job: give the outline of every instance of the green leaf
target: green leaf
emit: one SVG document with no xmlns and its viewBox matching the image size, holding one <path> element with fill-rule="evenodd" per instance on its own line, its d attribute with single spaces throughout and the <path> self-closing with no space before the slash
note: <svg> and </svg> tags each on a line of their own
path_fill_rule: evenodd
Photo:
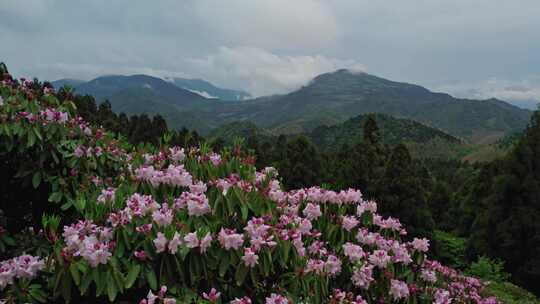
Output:
<svg viewBox="0 0 540 304">
<path fill-rule="evenodd" d="M 81 284 L 79 288 L 82 296 L 83 295 L 84 295 L 88 289 L 93 279 L 93 276 L 89 273 L 82 278 Z"/>
<path fill-rule="evenodd" d="M 240 264 L 237 268 L 237 270 L 235 276 L 236 282 L 238 286 L 241 286 L 243 284 L 247 274 L 249 270 L 244 264 Z"/>
<path fill-rule="evenodd" d="M 34 133 L 40 141 L 44 139 L 43 138 L 41 134 L 41 133 L 38 128 L 33 128 L 31 129 L 35 132 Z"/>
<path fill-rule="evenodd" d="M 74 282 L 75 282 L 77 286 L 79 286 L 81 281 L 81 278 L 77 267 L 76 264 L 71 264 L 69 268 L 70 271 Z"/>
<path fill-rule="evenodd" d="M 34 285 L 33 284 L 29 290 L 29 292 L 30 296 L 35 300 L 41 303 L 46 303 L 47 301 L 47 297 L 45 292 L 40 289 L 41 288 L 38 284 L 37 286 Z"/>
<path fill-rule="evenodd" d="M 158 287 L 156 275 L 154 270 L 150 268 L 146 271 L 146 278 L 150 287 L 150 289 L 156 290 Z"/>
<path fill-rule="evenodd" d="M 125 288 L 128 289 L 132 287 L 138 277 L 139 274 L 141 270 L 141 266 L 137 264 L 133 266 L 128 273 L 125 285 Z"/>
<path fill-rule="evenodd" d="M 27 147 L 31 147 L 35 144 L 36 138 L 35 134 L 33 132 L 29 132 L 28 134 L 28 138 Z"/>
<path fill-rule="evenodd" d="M 110 302 L 114 302 L 115 299 L 118 293 L 118 289 L 117 288 L 114 280 L 111 273 L 109 272 L 108 271 L 107 278 L 107 294 L 110 301 Z"/>
<path fill-rule="evenodd" d="M 32 184 L 35 189 L 38 188 L 39 185 L 41 181 L 41 174 L 40 172 L 36 172 L 36 174 L 35 172 L 32 178 Z"/>
<path fill-rule="evenodd" d="M 48 200 L 50 201 L 48 202 L 53 202 L 57 203 L 61 201 L 63 194 L 62 196 L 62 192 L 55 192 L 50 195 Z"/>
<path fill-rule="evenodd" d="M 72 281 L 69 275 L 64 275 L 62 279 L 62 281 L 61 292 L 62 296 L 67 303 L 69 303 L 71 299 L 71 293 Z"/>
<path fill-rule="evenodd" d="M 245 203 L 241 202 L 240 203 L 240 208 L 242 216 L 242 218 L 245 222 L 247 220 L 248 216 L 248 208 Z"/>
<path fill-rule="evenodd" d="M 219 275 L 222 277 L 224 276 L 229 266 L 230 262 L 230 258 L 228 253 L 224 253 L 220 261 L 219 271 Z"/>
</svg>

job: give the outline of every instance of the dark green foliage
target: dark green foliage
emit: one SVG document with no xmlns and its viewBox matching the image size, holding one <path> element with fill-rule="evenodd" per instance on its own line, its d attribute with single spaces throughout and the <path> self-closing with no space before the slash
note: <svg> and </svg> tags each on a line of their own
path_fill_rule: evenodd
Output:
<svg viewBox="0 0 540 304">
<path fill-rule="evenodd" d="M 394 146 L 400 143 L 405 144 L 414 158 L 459 159 L 460 153 L 467 145 L 457 138 L 441 131 L 417 122 L 407 119 L 397 118 L 382 114 L 369 114 L 357 116 L 337 125 L 329 126 L 320 126 L 308 133 L 304 133 L 321 152 L 333 153 L 343 150 L 344 146 L 352 147 L 360 142 L 365 135 L 364 125 L 368 118 L 372 119 L 378 129 L 376 133 L 379 141 L 383 144 Z M 208 136 L 211 141 L 217 138 L 223 139 L 227 145 L 231 145 L 237 137 L 246 139 L 255 135 L 261 143 L 266 142 L 275 145 L 278 138 L 268 130 L 261 128 L 249 121 L 241 121 L 224 125 L 212 131 Z"/>
<path fill-rule="evenodd" d="M 445 232 L 440 230 L 435 230 L 432 235 L 432 239 L 431 254 L 435 257 L 442 263 L 450 266 L 457 269 L 462 269 L 466 266 L 465 253 L 466 253 L 467 239 L 466 238 L 458 237 L 450 233 Z"/>
<path fill-rule="evenodd" d="M 524 286 L 530 288 L 533 292 L 540 293 L 540 287 L 537 283 L 540 279 L 540 112 L 536 111 L 533 116 L 529 126 L 511 153 L 506 159 L 491 164 L 483 169 L 470 195 L 469 205 L 475 206 L 475 218 L 470 230 L 472 234 L 472 246 L 473 252 L 487 255 L 491 257 L 498 257 L 504 260 L 506 269 L 511 273 L 514 280 Z"/>
<path fill-rule="evenodd" d="M 175 131 L 170 131 L 166 121 L 161 115 L 150 116 L 146 114 L 128 116 L 124 113 L 117 114 L 113 110 L 111 103 L 107 100 L 97 105 L 95 99 L 89 95 L 75 95 L 69 90 L 63 88 L 56 94 L 60 100 L 72 100 L 75 104 L 77 108 L 77 112 L 84 120 L 96 125 L 102 126 L 108 130 L 122 135 L 126 137 L 130 143 L 137 144 L 146 142 L 156 144 L 165 134 L 170 133 L 171 137 L 171 143 L 175 143 L 182 146 L 195 146 L 204 140 L 194 131 L 190 131 L 185 128 Z"/>
<path fill-rule="evenodd" d="M 488 258 L 484 256 L 480 256 L 477 261 L 473 263 L 466 269 L 465 273 L 468 275 L 480 278 L 486 281 L 497 282 L 501 283 L 507 281 L 510 277 L 510 275 L 504 271 L 504 262 L 497 260 L 493 260 Z"/>
<path fill-rule="evenodd" d="M 321 168 L 321 159 L 315 147 L 304 136 L 299 136 L 299 137 L 288 142 L 286 148 L 286 158 L 280 161 L 278 170 L 283 177 L 287 187 L 291 189 L 313 186 L 320 184 Z"/>
<path fill-rule="evenodd" d="M 365 132 L 357 135 L 356 143 L 350 146 L 346 143 L 334 152 L 320 152 L 304 135 L 288 139 L 283 135 L 279 136 L 273 145 L 268 142 L 261 144 L 256 138 L 250 137 L 247 141 L 247 147 L 255 152 L 257 159 L 257 164 L 261 167 L 272 165 L 278 169 L 285 185 L 290 189 L 316 185 L 321 183 L 333 189 L 357 188 L 362 190 L 364 197 L 378 201 L 383 214 L 400 218 L 411 235 L 417 235 L 429 236 L 434 225 L 428 200 L 433 194 L 431 190 L 433 178 L 421 163 L 412 160 L 406 146 L 398 145 L 393 149 L 380 142 L 379 128 L 375 119 L 371 117 L 365 120 L 366 127 L 362 128 Z M 442 216 L 447 217 L 445 211 L 441 210 Z"/>
<path fill-rule="evenodd" d="M 428 205 L 427 198 L 427 191 L 424 187 L 421 176 L 416 173 L 411 158 L 407 149 L 404 145 L 399 145 L 394 148 L 386 165 L 384 173 L 378 184 L 377 196 L 382 214 L 389 216 L 398 217 L 402 222 L 406 224 L 407 229 L 413 235 L 429 235 L 433 228 L 434 224 Z"/>
</svg>

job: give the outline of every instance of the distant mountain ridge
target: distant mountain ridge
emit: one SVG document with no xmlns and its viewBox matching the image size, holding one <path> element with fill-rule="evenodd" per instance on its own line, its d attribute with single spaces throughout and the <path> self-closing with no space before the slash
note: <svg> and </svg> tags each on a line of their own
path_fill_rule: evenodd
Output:
<svg viewBox="0 0 540 304">
<path fill-rule="evenodd" d="M 321 125 L 333 125 L 360 114 L 373 113 L 381 113 L 415 120 L 457 136 L 474 141 L 489 136 L 496 138 L 513 131 L 523 129 L 527 124 L 531 112 L 496 99 L 484 100 L 472 100 L 455 98 L 447 94 L 432 92 L 420 86 L 392 81 L 365 73 L 358 73 L 344 70 L 318 75 L 307 85 L 294 92 L 274 98 L 269 101 L 257 99 L 244 106 L 232 109 L 226 117 L 250 120 L 263 127 L 282 133 L 293 132 L 291 133 L 308 132 Z"/>
<path fill-rule="evenodd" d="M 527 125 L 531 112 L 496 99 L 480 100 L 458 99 L 448 94 L 434 92 L 417 85 L 392 81 L 362 72 L 352 72 L 348 70 L 339 70 L 319 75 L 301 88 L 288 94 L 263 97 L 245 100 L 233 100 L 226 102 L 214 99 L 208 99 L 192 91 L 205 92 L 211 96 L 202 85 L 206 82 L 194 81 L 202 91 L 179 88 L 184 83 L 178 80 L 175 82 L 144 75 L 122 76 L 104 76 L 76 86 L 76 92 L 92 94 L 100 100 L 106 97 L 111 101 L 113 109 L 134 114 L 141 113 L 159 113 L 164 115 L 172 127 L 177 128 L 184 126 L 206 134 L 226 123 L 242 121 L 251 122 L 276 134 L 308 133 L 320 126 L 329 126 L 338 124 L 358 115 L 370 113 L 380 113 L 414 120 L 458 137 L 474 142 L 493 142 L 505 135 L 521 130 Z"/>
<path fill-rule="evenodd" d="M 60 87 L 68 86 L 72 88 L 76 88 L 78 86 L 82 84 L 87 81 L 77 79 L 67 78 L 63 78 L 51 82 L 52 85 L 57 89 L 62 88 Z"/>
</svg>

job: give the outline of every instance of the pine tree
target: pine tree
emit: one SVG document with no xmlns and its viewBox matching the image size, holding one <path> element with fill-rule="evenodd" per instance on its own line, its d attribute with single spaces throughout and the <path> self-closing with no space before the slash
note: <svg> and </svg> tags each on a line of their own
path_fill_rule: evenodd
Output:
<svg viewBox="0 0 540 304">
<path fill-rule="evenodd" d="M 433 228 L 434 223 L 428 208 L 426 192 L 422 185 L 421 179 L 415 176 L 414 168 L 412 160 L 407 148 L 403 144 L 399 144 L 393 150 L 384 171 L 384 175 L 378 183 L 377 194 L 382 213 L 385 215 L 399 218 L 406 227 L 411 235 L 416 235 L 429 236 Z"/>
<path fill-rule="evenodd" d="M 286 156 L 285 161 L 281 163 L 281 167 L 277 169 L 283 177 L 287 187 L 291 189 L 296 188 L 309 187 L 320 183 L 321 179 L 321 158 L 315 146 L 304 136 L 300 136 L 288 142 L 286 146 Z"/>
</svg>

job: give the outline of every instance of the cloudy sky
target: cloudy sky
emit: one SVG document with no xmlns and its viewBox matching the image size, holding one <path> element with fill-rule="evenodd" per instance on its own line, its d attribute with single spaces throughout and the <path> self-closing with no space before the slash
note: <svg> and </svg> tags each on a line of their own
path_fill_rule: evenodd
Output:
<svg viewBox="0 0 540 304">
<path fill-rule="evenodd" d="M 361 70 L 390 79 L 421 84 L 431 89 L 449 92 L 457 96 L 480 98 L 499 97 L 523 106 L 540 103 L 540 0 L 419 0 L 397 1 L 347 0 L 160 0 L 153 1 L 111 0 L 76 1 L 68 0 L 0 0 L 0 61 L 5 61 L 15 76 L 36 76 L 42 79 L 75 78 L 88 79 L 105 74 L 122 74 L 145 73 L 161 77 L 180 76 L 203 78 L 225 87 L 245 89 L 256 96 L 290 91 L 304 84 L 317 74 L 343 68 Z"/>
</svg>

